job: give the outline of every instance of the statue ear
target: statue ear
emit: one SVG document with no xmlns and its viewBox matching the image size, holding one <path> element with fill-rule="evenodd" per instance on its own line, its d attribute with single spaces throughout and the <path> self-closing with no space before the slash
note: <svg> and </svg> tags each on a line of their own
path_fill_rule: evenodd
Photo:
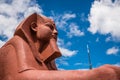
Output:
<svg viewBox="0 0 120 80">
<path fill-rule="evenodd" d="M 36 22 L 32 22 L 31 25 L 31 29 L 36 32 L 37 30 L 37 26 Z"/>
</svg>

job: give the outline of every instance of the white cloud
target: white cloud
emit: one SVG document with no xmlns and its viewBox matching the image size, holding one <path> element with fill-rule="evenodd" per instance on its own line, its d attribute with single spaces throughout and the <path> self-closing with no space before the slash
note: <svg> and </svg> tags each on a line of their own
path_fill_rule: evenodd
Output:
<svg viewBox="0 0 120 80">
<path fill-rule="evenodd" d="M 120 0 L 115 0 L 113 3 L 112 0 L 95 0 L 93 4 L 92 5 L 91 10 L 90 8 L 90 13 L 89 17 L 90 27 L 87 29 L 94 34 L 98 32 L 98 33 L 103 34 L 111 34 L 112 38 L 115 40 L 120 41 L 120 23 L 119 25 L 120 21 Z"/>
<path fill-rule="evenodd" d="M 65 43 L 63 39 L 58 38 L 57 42 L 58 46 L 63 47 L 68 47 L 72 45 L 73 44 L 69 41 Z"/>
<path fill-rule="evenodd" d="M 62 19 L 67 21 L 68 20 L 69 20 L 76 17 L 76 15 L 74 14 L 67 13 L 63 15 Z"/>
<path fill-rule="evenodd" d="M 71 22 L 71 20 L 76 18 L 76 14 L 74 13 L 70 13 L 70 12 L 62 14 L 57 15 L 59 14 L 56 15 L 52 10 L 52 16 L 50 18 L 54 19 L 56 24 L 57 28 L 59 28 L 59 30 L 61 30 L 67 33 L 67 36 L 71 38 L 71 37 L 75 36 L 79 36 L 77 37 L 85 35 L 83 34 L 85 33 L 80 31 L 82 30 L 80 30 L 78 24 L 77 26 L 75 22 Z"/>
<path fill-rule="evenodd" d="M 97 37 L 96 42 L 99 42 L 99 38 L 98 39 Z"/>
<path fill-rule="evenodd" d="M 115 66 L 120 67 L 120 63 L 115 63 L 117 64 L 112 64 Z"/>
<path fill-rule="evenodd" d="M 80 20 L 84 22 L 89 20 L 85 17 L 85 13 L 81 13 L 83 14 L 80 14 Z"/>
<path fill-rule="evenodd" d="M 66 30 L 67 27 L 65 27 L 69 25 L 68 22 L 69 21 L 75 18 L 76 18 L 76 14 L 72 13 L 70 13 L 58 14 L 56 15 L 52 10 L 52 16 L 50 18 L 54 19 L 57 27 L 62 30 Z"/>
<path fill-rule="evenodd" d="M 21 20 L 24 20 L 22 19 L 28 16 L 28 15 L 34 12 L 42 13 L 43 12 L 41 8 L 36 4 L 35 0 L 0 0 L 0 35 L 4 35 L 5 36 L 9 39 L 12 37 L 15 30 L 15 29 Z M 0 46 L 3 46 L 1 45 L 5 42 L 4 41 L 0 41 Z"/>
<path fill-rule="evenodd" d="M 83 63 L 76 63 L 73 65 L 78 66 L 83 65 Z"/>
<path fill-rule="evenodd" d="M 73 44 L 71 42 L 67 42 L 66 45 L 67 46 L 71 46 Z"/>
<path fill-rule="evenodd" d="M 64 46 L 64 40 L 59 38 L 58 37 L 57 42 L 58 46 Z"/>
<path fill-rule="evenodd" d="M 111 41 L 112 38 L 111 37 L 107 37 L 105 41 L 107 42 Z"/>
<path fill-rule="evenodd" d="M 62 54 L 62 56 L 67 57 L 71 57 L 76 54 L 77 54 L 78 51 L 76 50 L 72 50 L 65 48 L 71 46 L 73 44 L 70 42 L 68 42 L 65 44 L 63 39 L 58 38 L 58 39 L 57 43 Z"/>
<path fill-rule="evenodd" d="M 77 54 L 78 51 L 76 50 L 72 50 L 65 48 L 71 46 L 73 44 L 70 42 L 66 42 L 66 44 L 65 44 L 63 39 L 58 38 L 58 39 L 57 43 L 62 54 L 62 56 L 67 57 L 71 57 L 76 54 Z"/>
<path fill-rule="evenodd" d="M 85 69 L 76 69 L 79 70 L 86 71 L 91 69 L 87 69 L 83 68 Z"/>
<path fill-rule="evenodd" d="M 69 63 L 63 59 L 60 59 L 59 62 L 59 64 L 66 66 L 69 66 Z"/>
<path fill-rule="evenodd" d="M 106 53 L 109 55 L 114 54 L 115 55 L 119 52 L 119 48 L 115 47 L 111 47 L 113 48 L 109 48 Z"/>
<path fill-rule="evenodd" d="M 57 69 L 60 70 L 64 70 L 66 69 L 60 68 Z"/>
<path fill-rule="evenodd" d="M 76 54 L 77 54 L 78 51 L 74 50 L 70 50 L 62 47 L 59 47 L 59 48 L 61 52 L 64 57 L 70 57 Z"/>
<path fill-rule="evenodd" d="M 71 37 L 76 36 L 83 36 L 84 34 L 84 32 L 80 32 L 82 31 L 78 28 L 80 27 L 75 24 L 73 23 L 72 22 L 69 26 L 70 30 L 71 31 L 67 32 L 67 36 L 71 38 Z"/>
<path fill-rule="evenodd" d="M 57 59 L 56 58 L 57 66 L 57 67 L 60 71 L 62 68 L 62 71 L 64 67 L 62 66 L 70 66 L 67 60 L 70 58 L 66 57 L 63 56 L 61 57 Z M 65 69 L 64 68 L 64 70 L 65 70 Z"/>
<path fill-rule="evenodd" d="M 69 66 L 69 64 L 67 60 L 71 57 L 77 54 L 79 52 L 76 50 L 71 50 L 66 47 L 69 47 L 73 44 L 71 42 L 67 42 L 65 43 L 63 39 L 58 38 L 58 39 L 57 43 L 62 54 L 62 57 L 58 58 L 57 61 L 57 67 L 60 71 L 62 69 L 63 71 L 63 66 Z"/>
</svg>

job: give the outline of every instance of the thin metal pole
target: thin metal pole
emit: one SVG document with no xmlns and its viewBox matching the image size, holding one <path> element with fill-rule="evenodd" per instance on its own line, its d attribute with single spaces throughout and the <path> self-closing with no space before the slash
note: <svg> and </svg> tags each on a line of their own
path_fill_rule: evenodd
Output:
<svg viewBox="0 0 120 80">
<path fill-rule="evenodd" d="M 92 69 L 92 65 L 91 61 L 90 52 L 88 44 L 87 43 L 87 47 L 88 57 L 89 65 L 89 69 Z"/>
</svg>

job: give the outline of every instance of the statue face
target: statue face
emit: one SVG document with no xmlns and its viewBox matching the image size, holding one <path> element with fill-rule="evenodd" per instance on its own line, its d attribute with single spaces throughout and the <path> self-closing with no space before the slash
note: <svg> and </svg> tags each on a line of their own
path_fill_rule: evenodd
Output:
<svg viewBox="0 0 120 80">
<path fill-rule="evenodd" d="M 54 24 L 50 23 L 51 22 L 47 22 L 42 24 L 40 23 L 37 24 L 37 30 L 36 28 L 37 32 L 36 30 L 36 35 L 39 40 L 48 41 L 49 41 L 52 36 L 53 38 L 57 39 L 57 31 Z"/>
</svg>

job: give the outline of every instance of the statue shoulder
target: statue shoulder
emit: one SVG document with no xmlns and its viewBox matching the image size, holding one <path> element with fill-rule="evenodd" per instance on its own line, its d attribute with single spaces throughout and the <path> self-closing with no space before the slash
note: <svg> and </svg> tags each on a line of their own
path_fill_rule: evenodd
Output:
<svg viewBox="0 0 120 80">
<path fill-rule="evenodd" d="M 12 38 L 3 45 L 0 49 L 0 54 L 1 58 L 3 54 L 5 55 L 9 53 L 11 54 L 11 51 L 15 51 L 15 53 L 19 54 L 17 53 L 21 51 L 20 50 L 24 52 L 24 47 L 27 47 L 25 45 L 27 44 L 22 38 L 18 36 L 15 36 Z"/>
<path fill-rule="evenodd" d="M 26 41 L 24 40 L 20 37 L 19 36 L 15 36 L 13 37 L 2 46 L 0 50 L 3 48 L 7 47 L 9 45 L 13 45 L 11 46 L 16 47 L 22 45 L 23 41 L 24 42 Z"/>
</svg>

